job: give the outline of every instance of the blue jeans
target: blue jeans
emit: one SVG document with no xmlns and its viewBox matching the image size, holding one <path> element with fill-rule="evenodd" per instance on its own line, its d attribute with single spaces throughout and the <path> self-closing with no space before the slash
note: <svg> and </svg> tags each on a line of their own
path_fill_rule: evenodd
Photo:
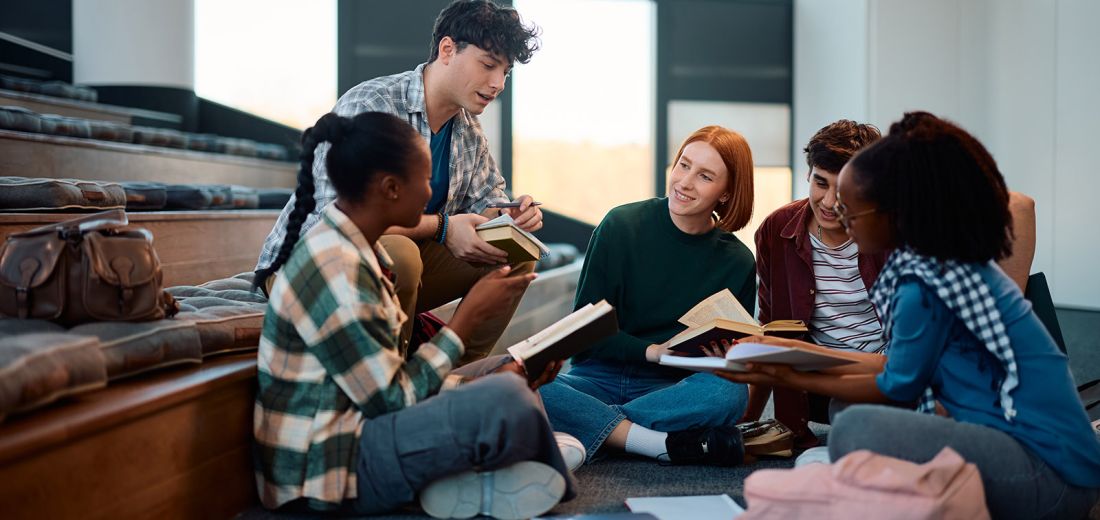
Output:
<svg viewBox="0 0 1100 520">
<path fill-rule="evenodd" d="M 652 430 L 667 432 L 735 424 L 744 413 L 747 403 L 747 385 L 733 383 L 706 373 L 692 373 L 653 364 L 624 364 L 591 360 L 573 367 L 569 373 L 558 375 L 555 381 L 539 389 L 553 429 L 574 435 L 585 446 L 588 461 L 593 460 L 606 438 L 624 418 Z"/>
<path fill-rule="evenodd" d="M 551 466 L 562 474 L 567 484 L 565 501 L 575 496 L 575 484 L 565 464 L 538 399 L 523 379 L 512 374 L 494 374 L 490 372 L 512 359 L 504 356 L 494 356 L 465 365 L 452 373 L 467 376 L 483 376 L 452 390 L 442 392 L 412 406 L 367 420 L 363 423 L 356 469 L 358 498 L 347 513 L 359 515 L 389 512 L 411 502 L 424 487 L 438 479 L 473 469 L 490 470 L 504 467 L 526 460 L 538 461 Z"/>
</svg>

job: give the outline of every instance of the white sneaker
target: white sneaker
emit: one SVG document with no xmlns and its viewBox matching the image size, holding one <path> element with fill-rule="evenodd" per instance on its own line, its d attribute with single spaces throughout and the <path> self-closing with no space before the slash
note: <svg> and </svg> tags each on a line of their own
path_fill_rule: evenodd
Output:
<svg viewBox="0 0 1100 520">
<path fill-rule="evenodd" d="M 584 446 L 578 439 L 571 435 L 563 432 L 554 432 L 554 436 L 565 463 L 570 471 L 574 471 L 581 467 L 585 461 L 586 457 L 586 450 Z"/>
<path fill-rule="evenodd" d="M 806 450 L 795 459 L 795 467 L 799 467 L 804 465 L 817 463 L 830 464 L 831 462 L 827 445 L 811 448 Z"/>
<path fill-rule="evenodd" d="M 469 518 L 479 514 L 500 519 L 527 519 L 547 512 L 559 502 L 565 491 L 565 481 L 561 474 L 550 466 L 535 461 L 525 461 L 495 471 L 479 472 L 468 471 L 435 481 L 421 491 L 419 501 L 425 512 L 434 518 Z"/>
</svg>

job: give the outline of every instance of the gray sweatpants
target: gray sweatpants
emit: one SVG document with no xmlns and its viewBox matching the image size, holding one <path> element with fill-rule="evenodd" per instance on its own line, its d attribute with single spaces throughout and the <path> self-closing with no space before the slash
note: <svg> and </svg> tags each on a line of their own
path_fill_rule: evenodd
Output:
<svg viewBox="0 0 1100 520">
<path fill-rule="evenodd" d="M 468 470 L 492 470 L 529 460 L 545 463 L 558 470 L 566 479 L 566 501 L 575 495 L 574 484 L 562 457 L 538 395 L 528 389 L 526 381 L 513 374 L 491 374 L 432 397 L 411 407 L 368 420 L 364 423 L 360 439 L 360 454 L 356 472 L 358 497 L 354 509 L 357 514 L 375 514 L 393 510 L 414 500 L 418 492 L 433 481 Z M 453 372 L 467 376 L 487 375 L 512 358 L 504 356 L 493 356 L 461 367 Z"/>
<path fill-rule="evenodd" d="M 1047 518 L 1070 519 L 1084 518 L 1100 497 L 1100 490 L 1082 488 L 1066 484 L 1060 476 L 1041 459 L 1006 433 L 984 426 L 894 407 L 875 405 L 853 405 L 836 415 L 828 440 L 830 458 L 834 461 L 853 451 L 864 449 L 889 456 L 918 463 L 930 461 L 944 446 L 949 446 L 967 461 L 975 464 L 981 474 L 988 508 L 994 519 L 1026 519 Z"/>
</svg>

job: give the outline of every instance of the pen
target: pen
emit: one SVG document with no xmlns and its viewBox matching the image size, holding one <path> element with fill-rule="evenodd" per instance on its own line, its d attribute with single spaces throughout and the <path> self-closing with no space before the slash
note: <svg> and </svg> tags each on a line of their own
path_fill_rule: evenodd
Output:
<svg viewBox="0 0 1100 520">
<path fill-rule="evenodd" d="M 519 202 L 505 202 L 501 203 L 492 203 L 488 205 L 488 208 L 498 209 L 505 208 L 516 208 L 520 207 L 521 203 Z M 541 202 L 534 201 L 529 204 L 529 206 L 540 206 Z"/>
</svg>

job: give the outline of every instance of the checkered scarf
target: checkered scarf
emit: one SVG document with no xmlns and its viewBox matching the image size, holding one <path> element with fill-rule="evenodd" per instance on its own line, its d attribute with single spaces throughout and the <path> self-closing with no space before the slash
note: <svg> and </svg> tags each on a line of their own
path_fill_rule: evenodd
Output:
<svg viewBox="0 0 1100 520">
<path fill-rule="evenodd" d="M 980 264 L 937 260 L 931 257 L 920 255 L 907 248 L 902 248 L 895 251 L 888 260 L 872 289 L 871 300 L 882 319 L 884 340 L 889 344 L 892 325 L 893 297 L 899 282 L 903 276 L 914 275 L 931 288 L 944 303 L 1004 366 L 1005 377 L 1000 386 L 1000 402 L 1006 420 L 1011 423 L 1016 414 L 1011 393 L 1019 385 L 1017 364 L 1009 339 L 995 300 L 979 274 Z M 926 388 L 918 411 L 933 413 L 935 401 L 932 389 Z"/>
</svg>

